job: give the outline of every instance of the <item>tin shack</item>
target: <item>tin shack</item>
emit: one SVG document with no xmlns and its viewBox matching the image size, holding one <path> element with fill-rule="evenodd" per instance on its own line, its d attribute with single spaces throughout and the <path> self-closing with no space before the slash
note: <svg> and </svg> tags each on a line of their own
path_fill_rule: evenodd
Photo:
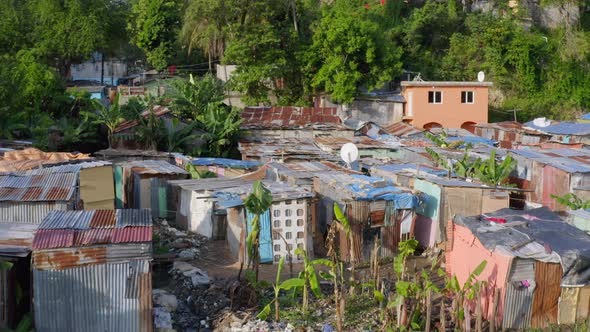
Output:
<svg viewBox="0 0 590 332">
<path fill-rule="evenodd" d="M 152 212 L 153 217 L 166 218 L 173 217 L 173 211 L 168 212 L 167 203 L 168 187 L 167 182 L 171 180 L 185 179 L 189 177 L 189 173 L 181 168 L 162 160 L 147 160 L 143 161 L 134 161 L 116 164 L 115 169 L 115 188 L 117 208 L 133 208 L 137 209 L 150 208 Z"/>
<path fill-rule="evenodd" d="M 477 182 L 456 178 L 447 178 L 448 171 L 415 164 L 388 164 L 371 168 L 371 175 L 387 178 L 422 193 L 424 197 L 424 202 L 416 211 L 417 215 L 414 235 L 424 247 L 433 247 L 447 240 L 446 235 L 446 222 L 455 215 L 473 215 L 495 211 L 502 208 L 508 208 L 510 201 L 509 195 L 512 188 L 492 187 Z"/>
<path fill-rule="evenodd" d="M 277 264 L 281 257 L 292 258 L 293 263 L 303 262 L 303 257 L 295 256 L 294 251 L 298 248 L 304 249 L 310 257 L 314 257 L 313 245 L 316 220 L 315 207 L 313 199 L 314 195 L 310 187 L 294 186 L 279 182 L 263 181 L 264 185 L 269 189 L 272 195 L 272 206 L 260 217 L 260 238 L 259 249 L 261 262 Z M 247 183 L 238 187 L 224 189 L 213 193 L 213 200 L 215 210 L 224 210 L 227 216 L 227 241 L 231 251 L 239 259 L 244 259 L 246 255 L 246 239 L 252 228 L 252 222 L 255 216 L 246 210 L 243 205 L 243 200 L 252 190 L 252 184 Z"/>
<path fill-rule="evenodd" d="M 457 216 L 448 223 L 449 240 L 447 244 L 446 257 L 446 269 L 448 273 L 457 276 L 459 283 L 463 284 L 475 268 L 483 261 L 488 262 L 478 279 L 487 283 L 482 292 L 482 305 L 484 316 L 490 319 L 494 318 L 503 329 L 545 328 L 552 324 L 570 324 L 589 317 L 590 289 L 590 236 L 584 232 L 565 222 L 547 208 L 539 208 L 526 211 L 504 209 L 482 215 L 469 217 Z M 497 316 L 493 317 L 493 300 L 495 292 L 500 292 Z"/>
<path fill-rule="evenodd" d="M 96 210 L 94 211 L 55 211 L 47 215 L 39 227 L 33 241 L 33 286 L 35 326 L 36 331 L 94 331 L 98 332 L 111 331 L 152 331 L 152 297 L 150 264 L 151 256 L 152 220 L 149 210 Z"/>
<path fill-rule="evenodd" d="M 53 210 L 73 210 L 80 207 L 78 186 L 79 168 L 75 167 L 56 167 L 50 168 L 0 174 L 0 222 L 26 223 L 39 224 L 48 213 Z"/>
<path fill-rule="evenodd" d="M 38 226 L 37 224 L 29 224 L 5 222 L 0 224 L 0 263 L 2 267 L 0 270 L 0 329 L 14 329 L 18 324 L 25 314 L 31 311 L 31 255 L 33 238 Z"/>
<path fill-rule="evenodd" d="M 565 210 L 565 207 L 556 202 L 552 195 L 561 196 L 574 191 L 575 188 L 582 187 L 590 185 L 590 151 L 585 149 L 514 149 L 509 152 L 518 162 L 517 168 L 511 176 L 511 181 L 523 189 L 530 189 L 531 193 L 526 198 L 529 204 L 534 207 L 547 206 L 554 210 Z"/>
<path fill-rule="evenodd" d="M 381 178 L 355 174 L 335 173 L 318 173 L 314 181 L 314 191 L 318 194 L 319 200 L 318 218 L 322 223 L 318 226 L 322 229 L 327 229 L 328 225 L 323 223 L 331 223 L 334 219 L 333 212 L 333 204 L 337 203 L 345 213 L 352 228 L 352 248 L 348 247 L 348 242 L 344 233 L 340 233 L 340 253 L 344 259 L 358 262 L 369 257 L 375 239 L 379 239 L 381 243 L 381 256 L 389 256 L 396 252 L 400 241 L 412 237 L 415 223 L 415 209 L 419 207 L 421 200 L 419 195 L 414 194 L 411 190 L 396 186 L 391 180 Z"/>
</svg>

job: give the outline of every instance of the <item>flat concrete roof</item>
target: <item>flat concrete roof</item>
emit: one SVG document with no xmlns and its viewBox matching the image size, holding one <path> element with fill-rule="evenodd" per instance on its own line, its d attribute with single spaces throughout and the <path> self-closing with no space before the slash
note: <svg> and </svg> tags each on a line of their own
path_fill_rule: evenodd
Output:
<svg viewBox="0 0 590 332">
<path fill-rule="evenodd" d="M 460 87 L 489 87 L 494 84 L 491 82 L 483 82 L 461 81 L 402 81 L 401 84 L 402 87 L 437 87 L 441 86 Z"/>
</svg>

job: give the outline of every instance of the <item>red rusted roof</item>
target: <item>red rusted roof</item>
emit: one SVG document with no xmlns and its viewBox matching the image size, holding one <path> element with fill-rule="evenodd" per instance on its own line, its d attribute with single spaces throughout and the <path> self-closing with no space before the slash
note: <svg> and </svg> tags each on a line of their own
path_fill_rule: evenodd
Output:
<svg viewBox="0 0 590 332">
<path fill-rule="evenodd" d="M 325 107 L 321 108 L 307 107 L 247 107 L 241 112 L 243 121 L 242 128 L 247 129 L 298 129 L 309 128 L 321 130 L 324 129 L 345 129 L 335 107 Z"/>
<path fill-rule="evenodd" d="M 117 127 L 113 130 L 113 133 L 117 133 L 134 127 L 138 125 L 138 121 L 136 120 L 130 120 L 122 123 Z M 159 106 L 154 106 L 153 110 L 156 117 L 160 117 L 171 112 L 172 111 L 168 108 L 164 106 L 161 106 L 157 105 Z M 142 111 L 142 116 L 147 117 L 151 111 L 147 110 L 143 112 Z"/>
<path fill-rule="evenodd" d="M 151 216 L 148 210 L 93 210 L 89 211 L 51 211 L 41 224 L 33 241 L 33 249 L 46 249 L 90 246 L 100 244 L 152 242 Z"/>
<path fill-rule="evenodd" d="M 408 136 L 418 134 L 422 132 L 423 130 L 417 128 L 412 126 L 412 125 L 402 122 L 395 122 L 397 123 L 392 123 L 382 126 L 381 128 L 391 135 L 400 137 L 401 136 Z"/>
</svg>

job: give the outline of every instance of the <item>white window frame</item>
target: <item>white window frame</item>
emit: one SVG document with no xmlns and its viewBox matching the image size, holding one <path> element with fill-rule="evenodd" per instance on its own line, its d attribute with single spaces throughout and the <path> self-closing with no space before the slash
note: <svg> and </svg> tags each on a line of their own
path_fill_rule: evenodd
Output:
<svg viewBox="0 0 590 332">
<path fill-rule="evenodd" d="M 461 103 L 464 104 L 474 104 L 475 102 L 475 91 L 471 90 L 463 90 L 465 91 L 461 91 Z M 468 100 L 468 93 L 471 93 L 472 97 L 472 101 L 470 103 Z M 465 102 L 463 102 L 463 93 L 465 93 Z"/>
<path fill-rule="evenodd" d="M 431 104 L 443 104 L 443 91 L 439 90 L 431 90 L 429 91 L 428 92 L 428 103 Z M 436 97 L 437 93 L 440 93 L 440 101 L 438 102 L 435 100 L 437 99 Z M 431 91 L 433 94 L 433 102 L 430 102 L 430 95 Z"/>
</svg>

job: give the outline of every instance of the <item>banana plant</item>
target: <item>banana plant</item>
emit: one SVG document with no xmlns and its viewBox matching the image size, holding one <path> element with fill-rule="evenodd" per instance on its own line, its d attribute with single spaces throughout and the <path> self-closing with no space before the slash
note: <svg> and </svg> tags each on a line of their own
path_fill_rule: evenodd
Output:
<svg viewBox="0 0 590 332">
<path fill-rule="evenodd" d="M 566 206 L 571 210 L 586 209 L 590 209 L 590 200 L 585 201 L 580 198 L 574 193 L 568 193 L 562 196 L 558 196 L 551 193 L 551 198 L 555 199 L 559 204 Z"/>
<path fill-rule="evenodd" d="M 429 147 L 425 147 L 425 150 L 429 155 L 432 159 L 436 167 L 441 167 L 447 169 L 449 169 L 449 165 L 447 159 L 442 156 L 431 148 Z"/>
<path fill-rule="evenodd" d="M 292 278 L 281 282 L 280 278 L 284 266 L 285 260 L 284 256 L 282 256 L 279 261 L 276 277 L 276 281 L 273 286 L 274 294 L 274 299 L 265 306 L 260 313 L 256 317 L 265 321 L 270 313 L 272 304 L 274 303 L 275 309 L 275 321 L 280 321 L 280 306 L 279 297 L 281 290 L 287 291 L 293 288 L 297 287 L 301 287 L 305 284 L 305 280 L 298 278 Z"/>
<path fill-rule="evenodd" d="M 517 162 L 509 154 L 499 165 L 496 161 L 496 151 L 492 150 L 490 154 L 490 158 L 482 162 L 475 174 L 480 181 L 491 186 L 496 186 L 500 185 L 508 178 L 510 174 L 516 167 Z"/>
<path fill-rule="evenodd" d="M 307 256 L 305 250 L 301 248 L 297 248 L 295 251 L 296 255 L 303 257 L 304 261 L 304 266 L 303 271 L 300 272 L 299 278 L 304 281 L 303 286 L 303 295 L 302 310 L 305 314 L 308 312 L 309 300 L 309 289 L 313 293 L 316 298 L 322 298 L 322 294 L 319 279 L 315 269 L 315 265 L 321 265 L 331 267 L 333 263 L 327 259 L 320 259 L 310 260 Z"/>
<path fill-rule="evenodd" d="M 217 178 L 217 174 L 208 170 L 199 171 L 195 166 L 189 163 L 185 166 L 185 170 L 189 172 L 191 176 L 191 180 L 192 179 Z"/>
<path fill-rule="evenodd" d="M 261 181 L 256 181 L 253 185 L 252 193 L 248 195 L 244 202 L 245 209 L 254 215 L 251 231 L 246 240 L 248 256 L 249 256 L 249 263 L 248 265 L 253 267 L 255 271 L 255 280 L 258 281 L 258 276 L 260 260 L 259 246 L 260 240 L 260 216 L 266 212 L 272 206 L 272 193 L 263 185 Z"/>
<path fill-rule="evenodd" d="M 465 178 L 471 178 L 475 176 L 476 170 L 480 167 L 482 162 L 481 158 L 477 158 L 477 159 L 471 162 L 467 151 L 461 159 L 457 160 L 453 165 L 453 172 L 459 176 Z"/>
<path fill-rule="evenodd" d="M 445 283 L 445 291 L 454 295 L 453 306 L 453 313 L 458 324 L 459 327 L 461 323 L 465 318 L 465 313 L 463 305 L 465 299 L 472 300 L 481 291 L 481 287 L 486 284 L 482 281 L 477 281 L 476 279 L 484 270 L 487 265 L 487 261 L 484 260 L 472 271 L 463 285 L 461 286 L 456 276 L 453 276 L 447 279 Z M 447 276 L 444 271 L 440 270 L 439 273 L 440 276 Z"/>
</svg>

